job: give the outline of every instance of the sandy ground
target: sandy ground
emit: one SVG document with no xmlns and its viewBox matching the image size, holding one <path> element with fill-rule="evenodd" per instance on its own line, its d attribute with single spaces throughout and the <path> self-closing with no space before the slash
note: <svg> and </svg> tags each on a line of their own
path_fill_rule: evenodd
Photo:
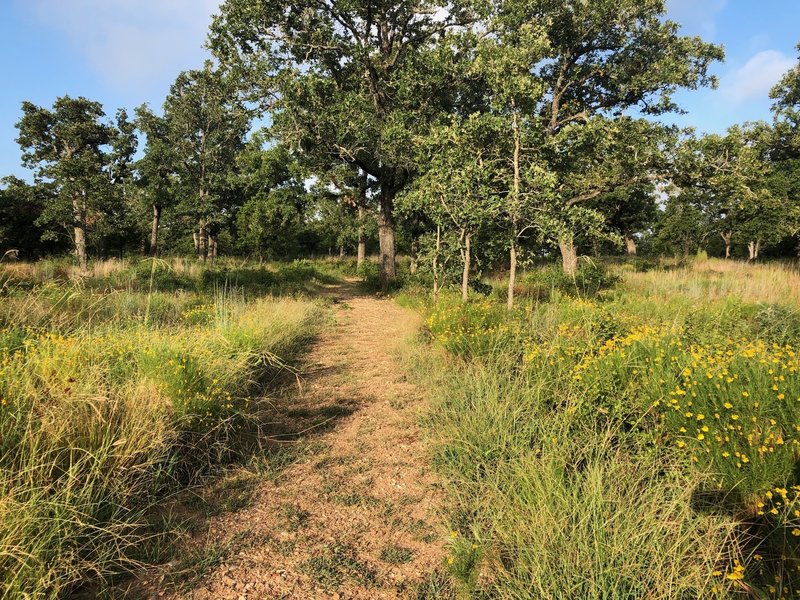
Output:
<svg viewBox="0 0 800 600">
<path fill-rule="evenodd" d="M 406 378 L 396 360 L 399 349 L 419 328 L 419 317 L 388 300 L 358 294 L 354 281 L 326 288 L 321 294 L 334 300 L 335 323 L 321 336 L 308 355 L 300 386 L 289 396 L 288 414 L 296 419 L 295 428 L 312 421 L 316 426 L 299 436 L 308 449 L 301 460 L 290 465 L 276 477 L 259 480 L 253 500 L 245 509 L 212 517 L 205 532 L 190 544 L 226 543 L 231 548 L 224 561 L 187 590 L 176 593 L 158 589 L 158 579 L 151 580 L 149 596 L 163 598 L 211 599 L 322 598 L 362 599 L 407 597 L 443 563 L 445 533 L 439 521 L 441 489 L 430 469 L 417 424 L 423 392 Z"/>
</svg>

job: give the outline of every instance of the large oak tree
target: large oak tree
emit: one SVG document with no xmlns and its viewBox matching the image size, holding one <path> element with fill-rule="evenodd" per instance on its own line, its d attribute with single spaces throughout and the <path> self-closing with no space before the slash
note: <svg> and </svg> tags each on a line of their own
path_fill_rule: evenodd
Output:
<svg viewBox="0 0 800 600">
<path fill-rule="evenodd" d="M 423 131 L 426 125 L 448 111 L 455 87 L 447 78 L 453 71 L 447 67 L 456 54 L 454 45 L 440 43 L 449 31 L 460 29 L 474 21 L 471 12 L 457 5 L 436 0 L 408 1 L 342 0 L 227 0 L 211 27 L 210 46 L 224 66 L 238 70 L 242 81 L 248 83 L 253 98 L 272 113 L 274 128 L 282 140 L 306 152 L 325 153 L 332 162 L 344 160 L 373 178 L 378 189 L 381 282 L 385 288 L 395 276 L 395 197 L 413 178 L 413 133 Z"/>
</svg>

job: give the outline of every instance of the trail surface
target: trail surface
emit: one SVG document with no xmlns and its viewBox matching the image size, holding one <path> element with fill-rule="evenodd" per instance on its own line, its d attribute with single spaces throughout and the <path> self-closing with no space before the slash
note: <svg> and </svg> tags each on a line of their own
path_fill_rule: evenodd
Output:
<svg viewBox="0 0 800 600">
<path fill-rule="evenodd" d="M 440 488 L 430 471 L 417 423 L 423 392 L 407 379 L 398 366 L 397 353 L 404 342 L 418 330 L 420 317 L 388 300 L 358 294 L 355 282 L 326 287 L 321 294 L 333 299 L 334 324 L 326 330 L 309 353 L 300 388 L 291 393 L 284 408 L 288 419 L 281 427 L 306 439 L 305 455 L 274 478 L 259 482 L 253 502 L 245 509 L 213 518 L 205 536 L 216 543 L 230 543 L 231 553 L 192 589 L 176 594 L 174 598 L 208 599 L 323 598 L 356 599 L 405 598 L 440 566 L 444 553 L 441 528 L 438 522 Z"/>
</svg>

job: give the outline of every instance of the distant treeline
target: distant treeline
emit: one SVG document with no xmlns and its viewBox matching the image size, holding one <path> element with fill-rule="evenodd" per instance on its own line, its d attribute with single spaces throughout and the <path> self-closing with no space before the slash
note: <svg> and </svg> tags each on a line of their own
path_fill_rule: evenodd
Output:
<svg viewBox="0 0 800 600">
<path fill-rule="evenodd" d="M 214 56 L 201 69 L 180 73 L 158 113 L 145 106 L 107 118 L 101 105 L 84 98 L 59 97 L 50 109 L 24 102 L 18 126 L 23 163 L 35 172 L 33 184 L 6 177 L 0 197 L 0 249 L 29 257 L 71 251 L 84 268 L 88 257 L 135 253 L 194 253 L 203 261 L 225 252 L 272 259 L 305 255 L 378 252 L 383 286 L 395 277 L 395 253 L 406 253 L 436 281 L 455 278 L 466 282 L 476 270 L 488 267 L 508 269 L 511 306 L 517 265 L 543 255 L 560 254 L 565 273 L 574 274 L 581 254 L 621 252 L 684 255 L 702 250 L 714 255 L 754 260 L 764 255 L 795 256 L 800 232 L 800 66 L 793 67 L 773 90 L 773 121 L 737 125 L 720 135 L 704 135 L 661 123 L 658 116 L 679 110 L 673 93 L 717 84 L 709 69 L 725 57 L 721 47 L 678 34 L 679 25 L 666 19 L 664 0 L 599 0 L 590 2 L 539 0 L 496 0 L 487 3 L 305 2 L 226 0 L 212 23 L 208 43 Z M 253 133 L 257 119 L 271 126 Z"/>
</svg>

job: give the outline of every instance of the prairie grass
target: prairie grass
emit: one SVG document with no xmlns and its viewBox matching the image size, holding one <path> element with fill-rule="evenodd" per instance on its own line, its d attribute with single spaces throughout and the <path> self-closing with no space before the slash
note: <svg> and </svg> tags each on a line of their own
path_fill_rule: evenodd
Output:
<svg viewBox="0 0 800 600">
<path fill-rule="evenodd" d="M 58 279 L 56 269 L 44 264 L 6 268 L 5 296 L 0 308 L 0 598 L 59 598 L 90 582 L 102 582 L 134 567 L 153 531 L 146 526 L 155 506 L 163 498 L 238 457 L 259 442 L 258 432 L 269 389 L 322 325 L 322 311 L 317 304 L 304 299 L 257 298 L 254 289 L 203 285 L 206 271 L 184 272 L 191 289 L 144 292 L 133 267 L 116 261 L 97 268 L 87 280 Z M 262 274 L 248 275 L 246 265 L 236 267 L 260 289 Z M 125 289 L 116 285 L 125 277 L 134 282 Z M 292 282 L 273 280 L 279 286 L 292 287 Z"/>
<path fill-rule="evenodd" d="M 536 291 L 509 313 L 496 297 L 474 298 L 465 305 L 446 293 L 435 306 L 420 298 L 433 348 L 410 359 L 433 394 L 434 406 L 426 421 L 437 466 L 450 483 L 452 537 L 446 567 L 465 597 L 529 598 L 792 598 L 800 586 L 800 361 L 796 347 L 800 326 L 798 274 L 789 266 L 733 265 L 719 261 L 704 261 L 680 267 L 642 272 L 627 265 L 613 266 L 610 285 L 585 286 L 606 277 L 597 271 L 581 277 L 578 285 L 555 281 L 550 273 L 529 273 L 521 280 L 535 282 Z"/>
</svg>

